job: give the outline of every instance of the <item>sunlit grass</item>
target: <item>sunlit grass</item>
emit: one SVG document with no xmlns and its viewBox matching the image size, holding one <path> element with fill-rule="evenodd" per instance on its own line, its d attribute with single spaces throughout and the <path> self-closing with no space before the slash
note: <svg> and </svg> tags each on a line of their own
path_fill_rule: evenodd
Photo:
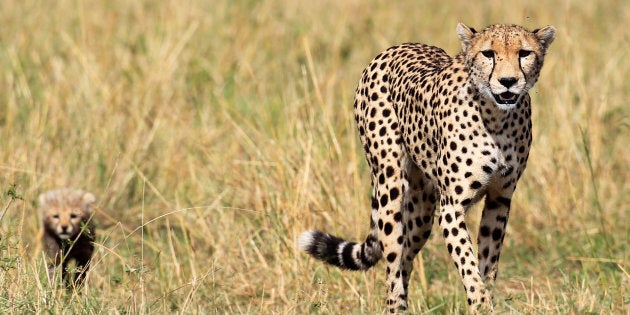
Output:
<svg viewBox="0 0 630 315">
<path fill-rule="evenodd" d="M 517 188 L 495 290 L 497 313 L 580 314 L 586 313 L 623 314 L 630 311 L 629 191 L 630 67 L 628 46 L 630 7 L 625 1 L 543 1 L 529 3 L 416 1 L 285 1 L 104 1 L 8 1 L 0 6 L 0 191 L 0 210 L 7 210 L 0 223 L 0 313 L 258 313 L 372 314 L 384 311 L 384 268 L 382 264 L 363 274 L 341 271 L 312 260 L 294 246 L 295 237 L 306 228 L 319 228 L 353 240 L 362 240 L 369 227 L 369 175 L 353 121 L 352 98 L 363 68 L 379 51 L 400 42 L 421 41 L 440 46 L 453 55 L 460 49 L 454 26 L 460 21 L 479 28 L 492 23 L 517 23 L 533 29 L 550 24 L 559 29 L 537 86 L 533 89 L 534 141 L 527 169 Z M 39 227 L 35 199 L 40 192 L 61 186 L 84 187 L 99 198 L 97 252 L 85 287 L 72 295 L 47 283 L 41 250 L 36 239 Z M 464 313 L 464 291 L 440 236 L 433 236 L 417 261 L 408 296 L 413 313 Z"/>
</svg>

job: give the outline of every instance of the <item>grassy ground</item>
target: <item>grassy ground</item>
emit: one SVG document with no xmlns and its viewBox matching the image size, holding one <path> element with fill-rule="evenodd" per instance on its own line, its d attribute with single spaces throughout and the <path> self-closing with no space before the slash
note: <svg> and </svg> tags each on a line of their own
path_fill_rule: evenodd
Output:
<svg viewBox="0 0 630 315">
<path fill-rule="evenodd" d="M 532 90 L 535 135 L 529 166 L 516 192 L 494 296 L 497 313 L 532 314 L 630 314 L 630 188 L 630 56 L 629 5 L 627 1 L 464 2 L 428 1 L 161 1 L 4 1 L 0 6 L 0 187 L 5 192 L 0 199 L 0 262 L 0 313 L 202 313 L 303 314 L 380 313 L 384 308 L 384 264 L 363 273 L 343 272 L 314 261 L 298 251 L 293 243 L 301 231 L 315 227 L 358 241 L 368 232 L 369 177 L 352 116 L 352 94 L 364 66 L 381 50 L 400 42 L 421 41 L 441 46 L 452 55 L 460 49 L 454 27 L 459 20 L 476 27 L 502 22 L 521 24 L 531 28 L 552 24 L 558 29 L 538 85 Z M 43 257 L 37 245 L 38 221 L 35 200 L 40 192 L 61 186 L 86 188 L 98 196 L 98 248 L 86 287 L 73 295 L 52 287 L 46 280 Z M 409 293 L 412 313 L 452 314 L 464 312 L 464 292 L 441 238 L 433 236 L 418 260 Z M 472 212 L 469 224 L 476 224 L 478 212 Z"/>
</svg>

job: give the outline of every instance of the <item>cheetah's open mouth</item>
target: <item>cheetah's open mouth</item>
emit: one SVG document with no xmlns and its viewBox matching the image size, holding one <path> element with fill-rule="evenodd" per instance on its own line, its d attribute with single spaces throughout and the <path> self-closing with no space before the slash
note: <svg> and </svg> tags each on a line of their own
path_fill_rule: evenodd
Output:
<svg viewBox="0 0 630 315">
<path fill-rule="evenodd" d="M 498 104 L 512 104 L 516 103 L 518 96 L 519 95 L 509 92 L 503 92 L 505 93 L 497 94 L 493 94 L 493 96 Z"/>
</svg>

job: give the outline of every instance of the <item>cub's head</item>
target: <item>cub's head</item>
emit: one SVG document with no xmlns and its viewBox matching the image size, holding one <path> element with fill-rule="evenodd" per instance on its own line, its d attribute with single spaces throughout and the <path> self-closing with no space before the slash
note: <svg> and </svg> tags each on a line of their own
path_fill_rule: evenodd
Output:
<svg viewBox="0 0 630 315">
<path fill-rule="evenodd" d="M 479 32 L 459 22 L 457 32 L 461 42 L 466 61 L 470 69 L 470 77 L 473 83 L 486 98 L 493 101 L 497 107 L 506 110 L 512 109 L 518 104 L 520 100 L 536 82 L 543 64 L 546 51 L 555 37 L 555 28 L 551 25 L 531 32 L 520 26 L 514 25 L 492 25 Z"/>
<path fill-rule="evenodd" d="M 82 224 L 88 222 L 91 215 L 92 207 L 96 200 L 93 194 L 79 189 L 75 189 L 61 188 L 63 189 L 54 190 L 44 193 L 39 196 L 40 213 L 43 227 L 46 231 L 55 235 L 60 239 L 64 240 L 76 236 L 82 229 Z"/>
</svg>

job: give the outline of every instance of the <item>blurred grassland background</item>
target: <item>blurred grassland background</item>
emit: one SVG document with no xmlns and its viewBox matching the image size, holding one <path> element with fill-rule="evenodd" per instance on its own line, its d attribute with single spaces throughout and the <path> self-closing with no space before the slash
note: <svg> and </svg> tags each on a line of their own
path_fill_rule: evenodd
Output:
<svg viewBox="0 0 630 315">
<path fill-rule="evenodd" d="M 520 182 L 513 203 L 494 299 L 498 314 L 630 314 L 630 30 L 630 1 L 221 1 L 83 1 L 79 0 L 41 1 L 25 0 L 0 2 L 0 185 L 2 190 L 0 228 L 0 313 L 61 313 L 374 314 L 384 311 L 384 267 L 381 263 L 368 272 L 344 272 L 315 261 L 296 249 L 295 239 L 304 229 L 317 228 L 354 240 L 363 240 L 368 230 L 370 184 L 368 171 L 352 117 L 352 97 L 363 68 L 378 52 L 398 43 L 419 41 L 439 46 L 454 56 L 460 49 L 454 26 L 461 21 L 479 29 L 492 23 L 516 23 L 531 29 L 551 24 L 558 28 L 539 81 L 532 91 L 534 139 L 528 168 Z M 70 295 L 49 285 L 36 236 L 40 227 L 35 204 L 38 193 L 62 186 L 88 189 L 99 198 L 97 250 L 86 287 Z M 411 313 L 461 314 L 465 309 L 464 291 L 440 235 L 433 236 L 417 260 L 409 291 Z M 479 209 L 470 212 L 469 223 L 475 227 Z"/>
</svg>

